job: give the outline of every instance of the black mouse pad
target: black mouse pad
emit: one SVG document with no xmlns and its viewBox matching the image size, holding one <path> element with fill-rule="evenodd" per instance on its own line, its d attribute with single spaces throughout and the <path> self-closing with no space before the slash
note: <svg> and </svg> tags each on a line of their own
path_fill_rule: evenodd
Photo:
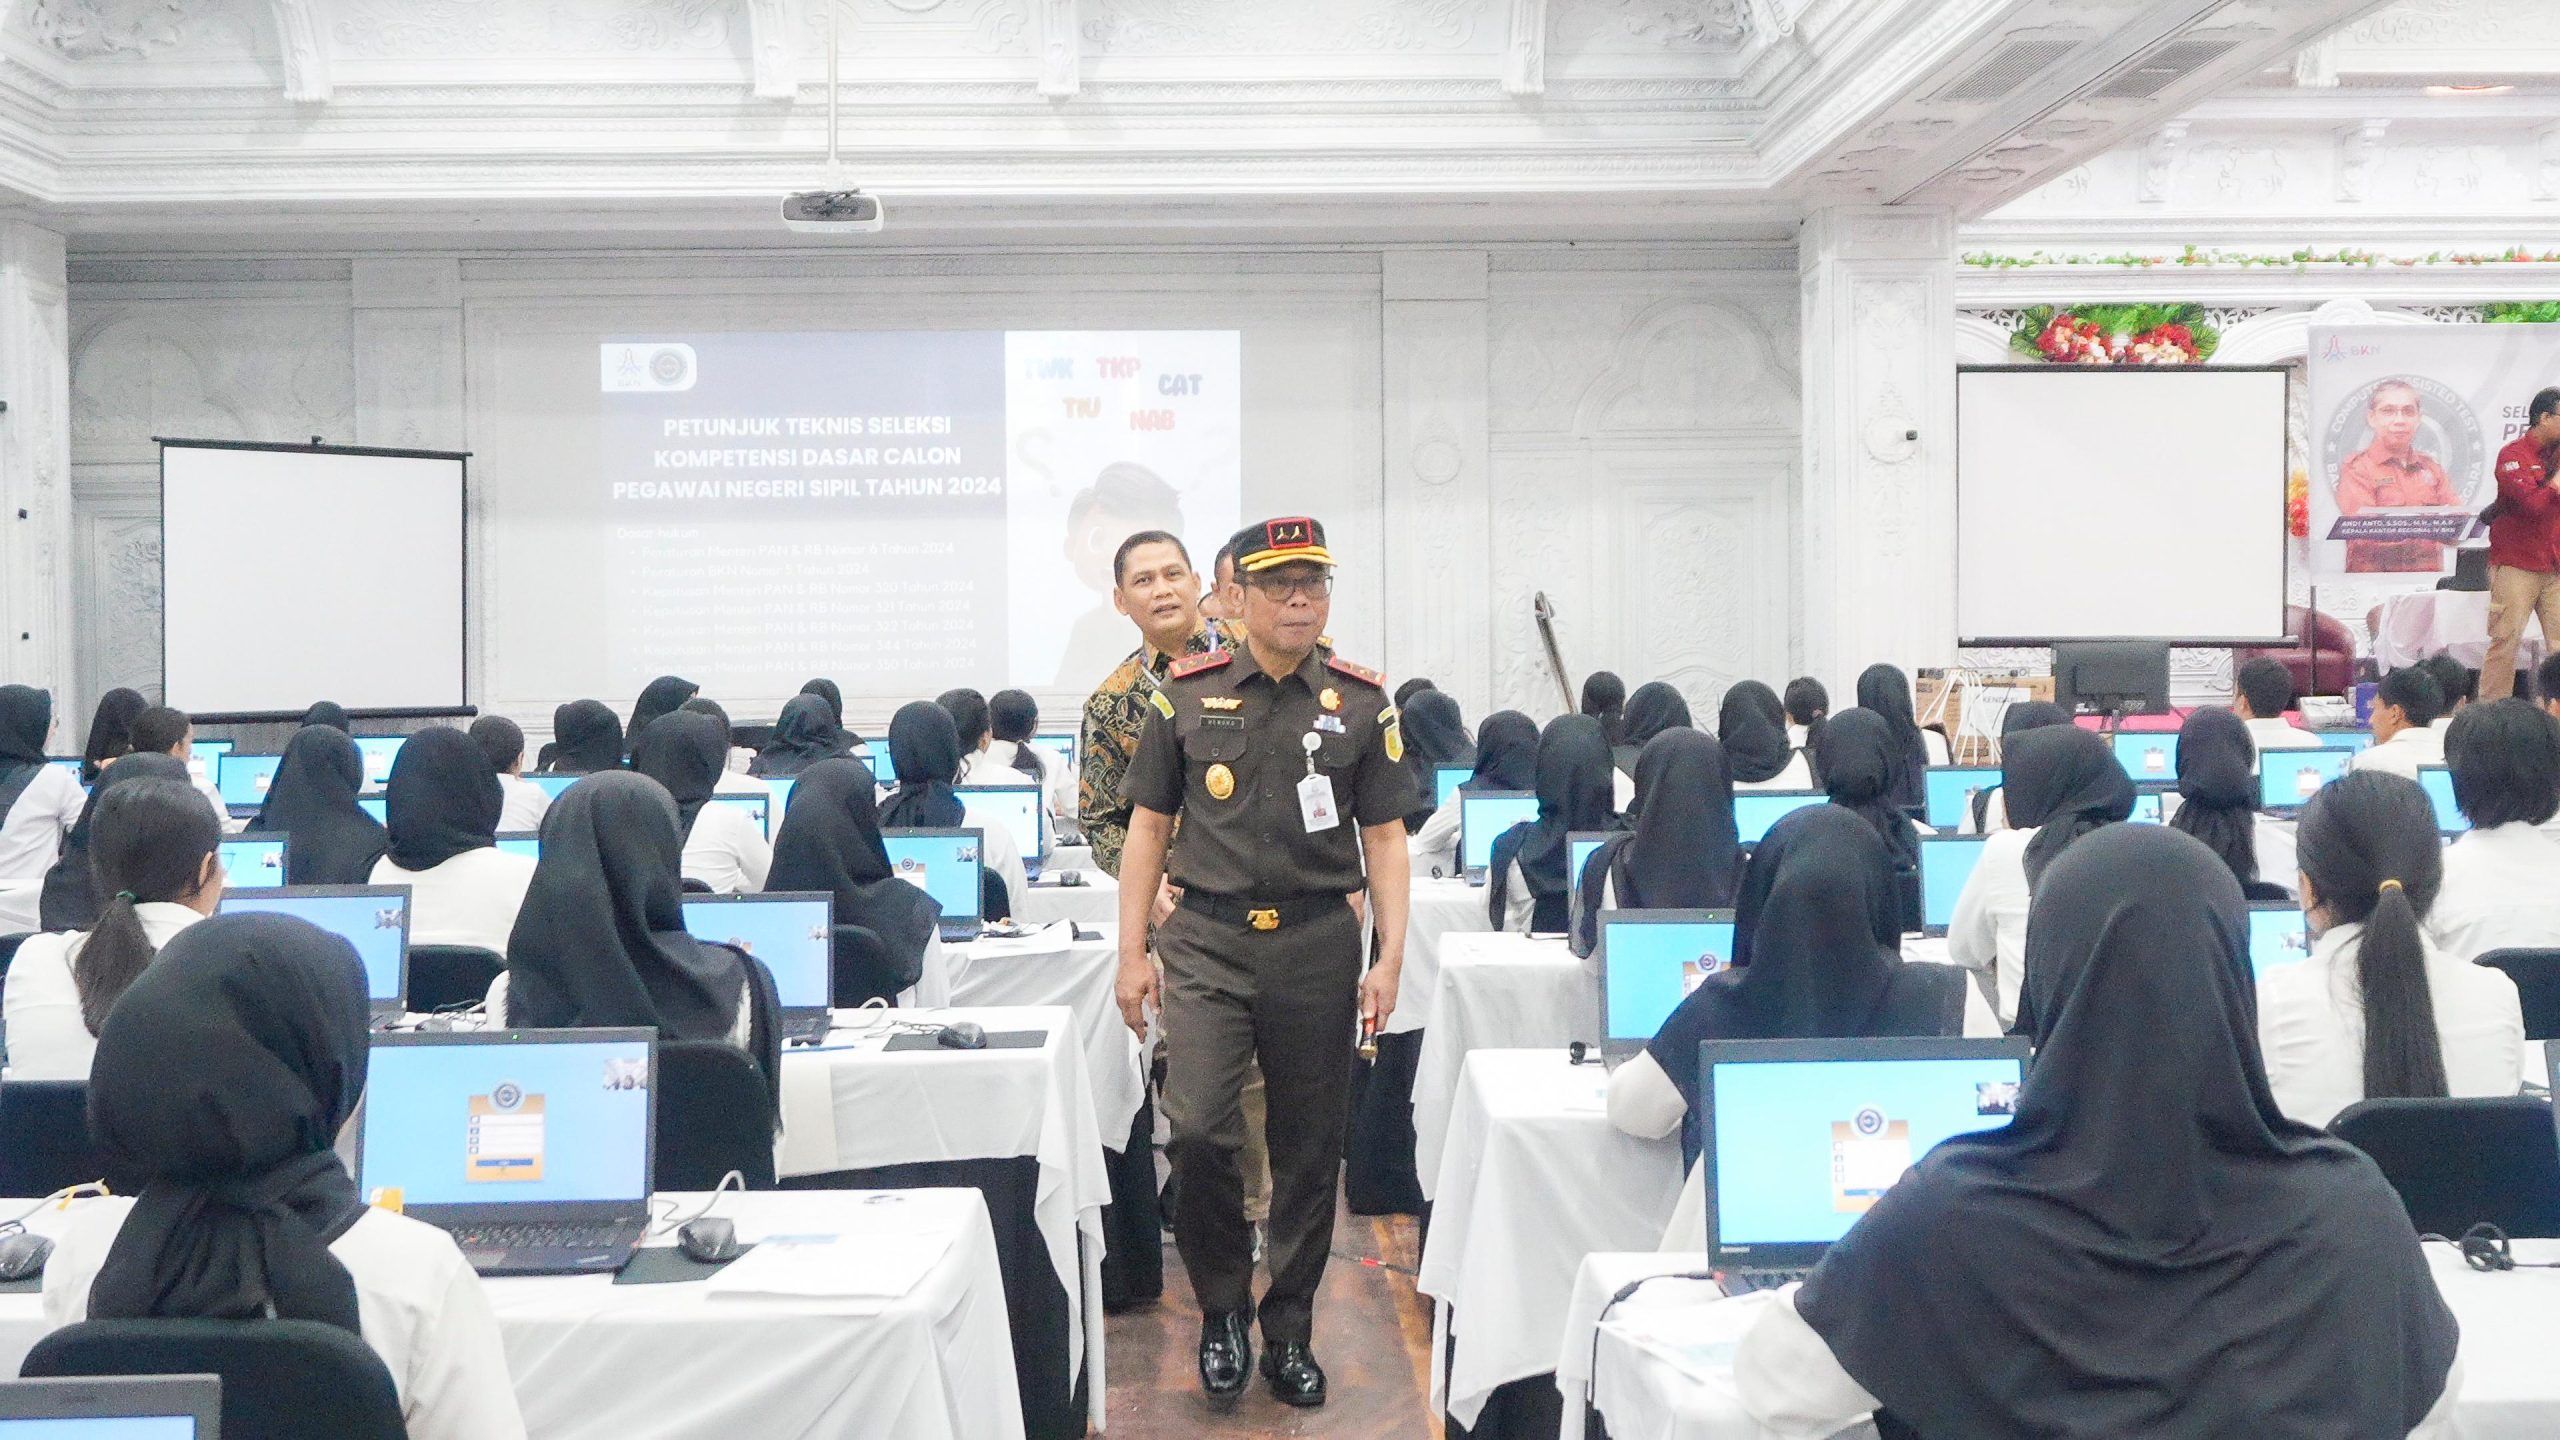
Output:
<svg viewBox="0 0 2560 1440">
<path fill-rule="evenodd" d="M 1046 1043 L 1047 1033 L 1044 1029 L 1024 1031 L 990 1031 L 985 1034 L 985 1044 L 980 1048 L 991 1050 L 1039 1048 Z M 887 1052 L 947 1050 L 934 1034 L 901 1033 L 890 1038 L 884 1048 Z"/>
<path fill-rule="evenodd" d="M 613 1278 L 614 1285 L 645 1285 L 702 1281 L 716 1274 L 732 1261 L 707 1264 L 693 1260 L 679 1248 L 650 1246 L 637 1250 Z M 738 1247 L 741 1256 L 755 1248 L 751 1243 Z"/>
</svg>

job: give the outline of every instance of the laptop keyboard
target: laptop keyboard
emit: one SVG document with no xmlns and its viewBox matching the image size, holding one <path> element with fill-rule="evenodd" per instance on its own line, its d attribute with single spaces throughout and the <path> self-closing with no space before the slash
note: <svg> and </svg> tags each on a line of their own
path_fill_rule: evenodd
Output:
<svg viewBox="0 0 2560 1440">
<path fill-rule="evenodd" d="M 640 1228 L 636 1223 L 504 1223 L 452 1228 L 449 1233 L 464 1250 L 524 1251 L 546 1249 L 607 1249 L 636 1241 Z"/>
</svg>

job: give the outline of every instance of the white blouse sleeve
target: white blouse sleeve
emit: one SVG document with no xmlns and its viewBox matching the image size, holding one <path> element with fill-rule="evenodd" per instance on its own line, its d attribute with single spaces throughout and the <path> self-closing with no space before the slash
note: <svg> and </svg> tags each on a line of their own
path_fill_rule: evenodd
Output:
<svg viewBox="0 0 2560 1440">
<path fill-rule="evenodd" d="M 1408 853 L 1419 876 L 1430 876 L 1435 869 L 1442 874 L 1454 874 L 1460 815 L 1459 802 L 1453 798 L 1451 802 L 1438 808 L 1408 842 Z"/>
<path fill-rule="evenodd" d="M 1793 1304 L 1801 1285 L 1789 1284 L 1767 1301 L 1737 1346 L 1733 1379 L 1741 1405 L 1752 1417 L 1781 1437 L 1826 1437 L 1873 1412 L 1879 1402 L 1848 1375 L 1822 1337 L 1803 1321 Z"/>
<path fill-rule="evenodd" d="M 1531 931 L 1535 916 L 1535 899 L 1516 860 L 1513 860 L 1505 876 L 1505 914 L 1502 930 L 1512 933 L 1526 934 Z"/>
<path fill-rule="evenodd" d="M 764 889 L 772 859 L 771 842 L 751 825 L 739 826 L 736 860 L 745 878 L 745 891 L 751 893 L 760 892 Z"/>
<path fill-rule="evenodd" d="M 1979 862 L 1959 895 L 1947 929 L 1947 952 L 1952 963 L 1975 971 L 1996 971 L 1996 918 L 1987 867 Z"/>
<path fill-rule="evenodd" d="M 1659 1139 L 1677 1131 L 1686 1113 L 1686 1102 L 1651 1053 L 1642 1053 L 1621 1064 L 1610 1077 L 1607 1094 L 1607 1113 L 1612 1124 L 1623 1132 L 1643 1139 Z"/>
<path fill-rule="evenodd" d="M 406 1431 L 411 1440 L 522 1440 L 526 1434 L 502 1348 L 496 1320 L 479 1278 L 457 1256 L 439 1306 L 427 1313 L 404 1385 Z"/>
</svg>

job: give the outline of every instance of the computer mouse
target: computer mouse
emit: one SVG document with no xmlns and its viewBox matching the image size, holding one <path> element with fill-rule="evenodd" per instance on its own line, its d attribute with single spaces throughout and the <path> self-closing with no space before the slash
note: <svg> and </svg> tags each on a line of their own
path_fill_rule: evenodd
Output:
<svg viewBox="0 0 2560 1440">
<path fill-rule="evenodd" d="M 1081 887 L 1087 883 L 1081 870 L 1071 870 L 1058 871 L 1055 877 L 1056 884 L 1062 888 L 1070 888 Z"/>
<path fill-rule="evenodd" d="M 982 1026 L 974 1022 L 960 1021 L 942 1027 L 937 1034 L 937 1043 L 942 1047 L 963 1050 L 976 1050 L 984 1048 L 986 1043 L 986 1032 Z"/>
<path fill-rule="evenodd" d="M 736 1259 L 741 1252 L 733 1222 L 720 1217 L 701 1217 L 686 1223 L 678 1231 L 678 1247 L 687 1258 L 703 1264 L 720 1264 Z"/>
<path fill-rule="evenodd" d="M 40 1276 L 54 1247 L 51 1240 L 31 1232 L 19 1231 L 0 1237 L 0 1282 L 19 1282 Z"/>
</svg>

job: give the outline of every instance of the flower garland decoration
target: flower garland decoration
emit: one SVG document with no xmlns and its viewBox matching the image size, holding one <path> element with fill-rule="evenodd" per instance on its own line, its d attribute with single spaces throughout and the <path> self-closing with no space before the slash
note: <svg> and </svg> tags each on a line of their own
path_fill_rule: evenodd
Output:
<svg viewBox="0 0 2560 1440">
<path fill-rule="evenodd" d="M 2560 250 L 2533 251 L 2519 244 L 2498 252 L 2432 251 L 2422 255 L 2386 255 L 2375 251 L 2352 249 L 2318 250 L 2307 247 L 2284 253 L 2257 253 L 2190 245 L 2173 255 L 2130 253 L 2106 254 L 2051 253 L 2039 250 L 2020 254 L 1972 252 L 1959 256 L 1960 263 L 1976 269 L 2004 270 L 2054 266 L 2075 266 L 2144 269 L 2163 267 L 2199 267 L 2287 269 L 2302 270 L 2315 266 L 2374 268 L 2384 266 L 2407 268 L 2444 266 L 2473 267 L 2523 263 L 2560 264 Z"/>
<path fill-rule="evenodd" d="M 2218 345 L 2218 332 L 2206 322 L 2204 307 L 2183 303 L 2030 306 L 2011 338 L 2012 352 L 2049 363 L 2096 365 L 2125 364 L 2196 364 L 2208 359 Z"/>
<path fill-rule="evenodd" d="M 2298 468 L 2291 472 L 2286 487 L 2286 513 L 2288 534 L 2296 538 L 2309 538 L 2308 498 L 2309 484 L 2306 471 Z"/>
</svg>

